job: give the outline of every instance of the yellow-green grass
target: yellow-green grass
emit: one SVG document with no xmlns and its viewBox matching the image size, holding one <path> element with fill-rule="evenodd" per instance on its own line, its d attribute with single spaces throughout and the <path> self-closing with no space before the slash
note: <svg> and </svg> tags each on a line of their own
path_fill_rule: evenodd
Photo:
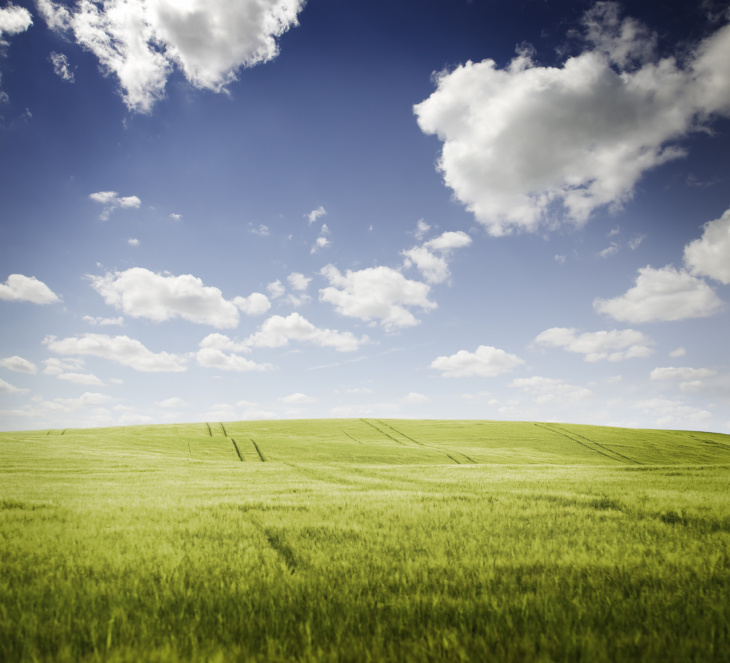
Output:
<svg viewBox="0 0 730 663">
<path fill-rule="evenodd" d="M 493 660 L 498 661 L 730 661 L 730 436 L 709 433 L 637 430 L 551 424 L 462 421 L 366 420 L 237 422 L 0 434 L 0 661 L 367 661 Z"/>
</svg>

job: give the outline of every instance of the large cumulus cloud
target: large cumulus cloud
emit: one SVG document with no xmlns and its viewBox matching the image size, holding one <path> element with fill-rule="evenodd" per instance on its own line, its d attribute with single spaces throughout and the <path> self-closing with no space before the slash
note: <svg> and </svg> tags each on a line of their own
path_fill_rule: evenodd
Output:
<svg viewBox="0 0 730 663">
<path fill-rule="evenodd" d="M 685 154 L 676 142 L 690 132 L 705 127 L 714 116 L 730 114 L 730 26 L 724 26 L 697 46 L 683 62 L 674 57 L 655 58 L 655 36 L 637 21 L 621 18 L 616 3 L 599 2 L 584 17 L 585 50 L 557 67 L 540 66 L 526 49 L 502 69 L 492 59 L 467 63 L 437 76 L 437 89 L 430 97 L 413 107 L 421 130 L 444 141 L 439 164 L 445 183 L 492 235 L 503 235 L 515 230 L 534 231 L 564 222 L 582 225 L 598 207 L 629 200 L 638 181 L 646 171 Z"/>
</svg>

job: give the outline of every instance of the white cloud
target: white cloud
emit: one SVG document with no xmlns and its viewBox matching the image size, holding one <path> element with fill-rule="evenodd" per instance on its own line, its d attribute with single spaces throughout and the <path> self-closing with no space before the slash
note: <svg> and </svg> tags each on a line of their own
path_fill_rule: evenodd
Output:
<svg viewBox="0 0 730 663">
<path fill-rule="evenodd" d="M 587 388 L 575 386 L 568 383 L 561 379 L 555 379 L 535 376 L 528 378 L 521 378 L 513 380 L 509 386 L 520 389 L 526 393 L 535 397 L 535 402 L 539 404 L 543 404 L 556 401 L 556 399 L 562 403 L 580 401 L 593 397 L 593 392 Z"/>
<path fill-rule="evenodd" d="M 359 339 L 350 332 L 341 332 L 329 329 L 322 329 L 318 328 L 298 313 L 293 313 L 286 317 L 275 315 L 266 320 L 258 331 L 243 342 L 247 347 L 282 347 L 288 345 L 289 341 L 305 342 L 324 347 L 333 347 L 336 351 L 347 352 L 356 351 L 362 343 L 367 342 L 367 337 Z"/>
<path fill-rule="evenodd" d="M 316 240 L 310 251 L 311 254 L 315 254 L 321 249 L 326 247 L 330 245 L 330 241 L 324 236 L 319 236 Z"/>
<path fill-rule="evenodd" d="M 316 398 L 308 396 L 303 393 L 299 392 L 277 399 L 281 402 L 287 404 L 308 404 L 316 402 Z"/>
<path fill-rule="evenodd" d="M 31 362 L 19 356 L 14 356 L 0 359 L 0 366 L 14 371 L 31 374 L 35 374 L 37 371 L 37 366 Z"/>
<path fill-rule="evenodd" d="M 244 342 L 238 342 L 234 341 L 227 336 L 219 333 L 212 333 L 207 336 L 200 342 L 199 347 L 204 348 L 215 349 L 230 352 L 250 352 L 250 347 Z"/>
<path fill-rule="evenodd" d="M 11 274 L 4 284 L 0 283 L 0 300 L 13 301 L 26 301 L 38 304 L 46 304 L 58 302 L 60 299 L 46 284 L 34 277 L 29 277 L 19 274 Z"/>
<path fill-rule="evenodd" d="M 131 238 L 127 240 L 128 245 L 133 246 L 131 247 L 136 247 L 140 245 L 140 240 L 136 238 Z"/>
<path fill-rule="evenodd" d="M 220 349 L 213 347 L 203 347 L 196 353 L 196 357 L 198 364 L 204 367 L 228 371 L 244 372 L 269 370 L 274 367 L 267 363 L 261 364 L 235 354 L 227 354 Z"/>
<path fill-rule="evenodd" d="M 107 0 L 101 5 L 85 0 L 79 1 L 73 9 L 48 0 L 37 0 L 38 10 L 52 29 L 72 34 L 77 43 L 97 57 L 104 72 L 114 74 L 118 79 L 125 104 L 132 111 L 149 112 L 156 101 L 163 97 L 166 81 L 174 67 L 178 67 L 190 83 L 198 88 L 220 92 L 236 78 L 237 70 L 272 60 L 278 53 L 277 38 L 297 23 L 297 15 L 304 5 L 303 0 L 241 0 L 233 3 L 226 0 L 189 0 L 183 3 L 173 0 Z"/>
<path fill-rule="evenodd" d="M 619 251 L 619 245 L 615 242 L 611 242 L 611 244 L 606 248 L 599 252 L 600 257 L 605 258 L 615 254 Z"/>
<path fill-rule="evenodd" d="M 261 223 L 258 228 L 251 228 L 250 233 L 257 235 L 264 237 L 269 235 L 270 233 L 269 227 Z"/>
<path fill-rule="evenodd" d="M 177 397 L 172 397 L 161 401 L 157 402 L 154 404 L 165 409 L 186 408 L 190 407 L 190 403 L 181 398 Z"/>
<path fill-rule="evenodd" d="M 51 52 L 49 59 L 53 65 L 54 73 L 62 79 L 71 83 L 75 82 L 75 78 L 74 73 L 71 69 L 66 55 L 54 52 Z"/>
<path fill-rule="evenodd" d="M 407 403 L 413 404 L 426 403 L 431 401 L 430 397 L 424 394 L 416 392 L 411 392 L 401 399 L 401 400 Z"/>
<path fill-rule="evenodd" d="M 709 277 L 726 285 L 730 284 L 730 208 L 724 212 L 723 217 L 705 224 L 702 237 L 689 243 L 684 250 L 684 257 L 685 263 L 692 273 L 696 275 Z"/>
<path fill-rule="evenodd" d="M 640 411 L 647 416 L 653 418 L 655 425 L 666 428 L 692 428 L 712 418 L 712 413 L 708 410 L 688 405 L 681 401 L 662 398 L 651 398 L 637 401 L 631 404 L 631 407 Z"/>
<path fill-rule="evenodd" d="M 232 301 L 241 311 L 248 315 L 254 316 L 263 314 L 269 310 L 271 306 L 269 299 L 264 294 L 255 292 L 245 298 L 238 296 L 234 297 Z"/>
<path fill-rule="evenodd" d="M 636 235 L 629 241 L 628 245 L 631 250 L 636 250 L 640 245 L 646 237 L 645 235 Z"/>
<path fill-rule="evenodd" d="M 122 316 L 114 318 L 105 318 L 97 316 L 93 316 L 85 315 L 82 319 L 89 324 L 95 326 L 104 326 L 121 325 L 125 322 Z"/>
<path fill-rule="evenodd" d="M 695 380 L 715 376 L 717 371 L 705 368 L 697 369 L 686 367 L 658 367 L 651 371 L 650 376 L 650 380 Z"/>
<path fill-rule="evenodd" d="M 567 59 L 561 67 L 540 67 L 524 49 L 502 70 L 491 60 L 470 62 L 437 76 L 437 89 L 429 98 L 413 107 L 422 131 L 436 135 L 444 142 L 439 164 L 445 183 L 492 235 L 504 235 L 514 230 L 533 231 L 565 221 L 580 225 L 600 206 L 621 204 L 632 196 L 636 184 L 646 171 L 685 154 L 671 143 L 706 126 L 715 115 L 730 115 L 730 79 L 726 64 L 730 57 L 730 26 L 725 26 L 701 43 L 683 64 L 671 57 L 656 59 L 652 49 L 654 36 L 633 19 L 620 20 L 616 3 L 599 2 L 584 19 L 586 47 L 581 54 Z"/>
<path fill-rule="evenodd" d="M 0 47 L 7 46 L 8 42 L 5 38 L 6 35 L 15 35 L 26 31 L 33 23 L 31 14 L 27 9 L 10 4 L 4 8 L 0 8 Z"/>
<path fill-rule="evenodd" d="M 116 191 L 101 191 L 89 195 L 90 199 L 103 205 L 104 208 L 99 218 L 104 221 L 107 220 L 113 211 L 118 208 L 139 208 L 141 204 L 141 200 L 136 196 L 132 196 L 120 197 Z"/>
<path fill-rule="evenodd" d="M 462 350 L 451 356 L 441 356 L 431 362 L 430 367 L 442 371 L 443 377 L 495 377 L 502 374 L 512 372 L 525 361 L 496 347 L 480 345 L 474 353 Z"/>
<path fill-rule="evenodd" d="M 454 249 L 469 246 L 472 242 L 471 236 L 461 231 L 455 232 L 445 232 L 441 235 L 428 241 L 421 245 L 408 250 L 404 250 L 402 254 L 405 258 L 404 264 L 406 268 L 415 265 L 421 272 L 426 280 L 431 283 L 440 283 L 448 279 L 450 275 L 448 261 Z M 436 255 L 436 251 L 441 255 Z"/>
<path fill-rule="evenodd" d="M 191 275 L 174 276 L 158 274 L 143 268 L 131 268 L 123 272 L 109 273 L 102 277 L 90 276 L 92 286 L 104 299 L 106 303 L 120 309 L 126 314 L 136 318 L 146 318 L 159 322 L 179 317 L 192 322 L 209 325 L 220 328 L 231 328 L 237 326 L 239 320 L 238 309 L 235 303 L 224 299 L 220 290 L 216 287 L 204 286 L 202 280 Z"/>
<path fill-rule="evenodd" d="M 312 279 L 308 277 L 301 273 L 293 272 L 287 278 L 288 281 L 292 289 L 302 292 L 306 291 L 310 282 Z"/>
<path fill-rule="evenodd" d="M 110 401 L 112 399 L 107 395 L 94 392 L 85 392 L 81 397 L 70 399 L 63 398 L 54 399 L 54 402 L 68 408 L 75 409 L 93 406 L 98 406 Z"/>
<path fill-rule="evenodd" d="M 63 360 L 56 358 L 50 358 L 43 361 L 46 367 L 42 373 L 46 375 L 57 376 L 68 371 L 77 372 L 84 368 L 84 360 L 77 358 L 68 358 Z"/>
<path fill-rule="evenodd" d="M 670 356 L 674 358 L 680 357 L 685 355 L 687 350 L 683 347 L 679 347 L 669 353 Z"/>
<path fill-rule="evenodd" d="M 299 307 L 308 303 L 311 301 L 311 296 L 304 294 L 297 296 L 293 294 L 286 295 L 285 301 L 292 306 Z"/>
<path fill-rule="evenodd" d="M 415 232 L 415 236 L 418 241 L 422 241 L 431 228 L 431 226 L 422 219 L 418 219 L 416 230 Z"/>
<path fill-rule="evenodd" d="M 29 390 L 18 388 L 1 379 L 0 380 L 0 393 L 24 393 Z"/>
<path fill-rule="evenodd" d="M 58 379 L 68 381 L 77 384 L 91 386 L 98 386 L 103 385 L 103 382 L 96 376 L 92 374 L 72 373 L 62 373 L 57 375 Z"/>
<path fill-rule="evenodd" d="M 544 331 L 537 336 L 533 342 L 538 345 L 549 348 L 554 347 L 562 348 L 570 352 L 583 354 L 586 362 L 595 362 L 600 360 L 619 361 L 631 358 L 644 357 L 650 356 L 654 351 L 648 346 L 653 344 L 652 340 L 642 333 L 633 329 L 578 333 L 576 329 L 555 327 Z"/>
<path fill-rule="evenodd" d="M 444 257 L 438 256 L 431 252 L 424 246 L 418 246 L 401 252 L 404 257 L 404 265 L 407 269 L 415 265 L 423 275 L 424 279 L 430 283 L 440 283 L 448 279 L 450 272 L 447 261 Z"/>
<path fill-rule="evenodd" d="M 323 216 L 327 214 L 326 210 L 322 205 L 304 216 L 308 219 L 309 224 L 313 224 L 318 219 Z"/>
<path fill-rule="evenodd" d="M 147 349 L 140 341 L 124 336 L 111 336 L 100 334 L 84 334 L 80 336 L 65 338 L 60 340 L 53 336 L 47 336 L 43 342 L 52 351 L 62 355 L 87 355 L 99 357 L 127 366 L 142 372 L 181 372 L 186 370 L 184 357 L 166 352 L 154 353 Z"/>
<path fill-rule="evenodd" d="M 238 353 L 248 353 L 252 351 L 248 342 L 237 342 L 222 334 L 215 333 L 207 336 L 199 343 L 201 349 L 195 354 L 199 365 L 210 368 L 216 368 L 220 370 L 243 372 L 272 370 L 273 366 L 268 363 L 257 363 L 242 357 Z"/>
<path fill-rule="evenodd" d="M 720 311 L 724 305 L 707 283 L 683 270 L 678 270 L 669 265 L 663 268 L 655 269 L 649 266 L 640 269 L 635 285 L 623 295 L 610 299 L 596 298 L 593 303 L 595 311 L 609 315 L 620 322 L 641 323 L 655 321 L 670 321 L 696 317 L 707 317 Z"/>
<path fill-rule="evenodd" d="M 169 216 L 169 218 L 173 220 L 178 221 L 182 219 L 182 214 L 172 213 Z"/>
<path fill-rule="evenodd" d="M 332 303 L 339 314 L 367 321 L 379 320 L 384 327 L 389 330 L 417 325 L 420 321 L 405 307 L 416 307 L 425 311 L 434 310 L 438 305 L 427 298 L 431 289 L 427 284 L 407 279 L 399 272 L 391 268 L 381 266 L 355 271 L 347 270 L 344 275 L 331 264 L 324 267 L 320 273 L 328 279 L 330 286 L 320 290 L 320 300 Z"/>
<path fill-rule="evenodd" d="M 267 285 L 267 289 L 271 298 L 274 299 L 281 297 L 285 292 L 286 290 L 280 280 L 277 280 L 272 282 Z"/>
<path fill-rule="evenodd" d="M 424 245 L 428 250 L 446 252 L 458 248 L 462 248 L 468 246 L 472 243 L 471 237 L 466 233 L 462 231 L 450 231 L 443 233 L 439 236 L 428 241 Z"/>
</svg>

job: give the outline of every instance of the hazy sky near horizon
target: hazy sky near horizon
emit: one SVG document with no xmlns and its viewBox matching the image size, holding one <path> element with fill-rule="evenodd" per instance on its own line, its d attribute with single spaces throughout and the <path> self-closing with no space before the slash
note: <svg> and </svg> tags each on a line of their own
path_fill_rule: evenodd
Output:
<svg viewBox="0 0 730 663">
<path fill-rule="evenodd" d="M 63 2 L 27 0 L 0 4 L 0 430 L 274 418 L 350 417 L 515 419 L 730 432 L 730 10 L 726 1 L 569 2 L 472 0 L 122 0 Z"/>
</svg>

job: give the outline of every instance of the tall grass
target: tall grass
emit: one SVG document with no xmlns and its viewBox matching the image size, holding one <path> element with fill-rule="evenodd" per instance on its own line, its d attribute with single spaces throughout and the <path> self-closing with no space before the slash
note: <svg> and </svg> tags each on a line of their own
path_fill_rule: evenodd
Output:
<svg viewBox="0 0 730 663">
<path fill-rule="evenodd" d="M 0 435 L 0 661 L 438 661 L 730 661 L 730 468 L 721 462 L 727 437 L 711 436 L 712 445 L 685 434 L 620 431 L 566 426 L 555 432 L 524 424 L 510 424 L 374 421 L 224 423 L 226 435 L 209 435 L 206 425 Z M 606 459 L 569 439 L 578 435 L 643 464 Z M 502 464 L 483 462 L 503 450 Z M 246 462 L 240 461 L 230 437 L 235 438 Z M 715 452 L 715 463 L 696 461 Z M 526 464 L 531 448 L 538 463 Z"/>
</svg>

